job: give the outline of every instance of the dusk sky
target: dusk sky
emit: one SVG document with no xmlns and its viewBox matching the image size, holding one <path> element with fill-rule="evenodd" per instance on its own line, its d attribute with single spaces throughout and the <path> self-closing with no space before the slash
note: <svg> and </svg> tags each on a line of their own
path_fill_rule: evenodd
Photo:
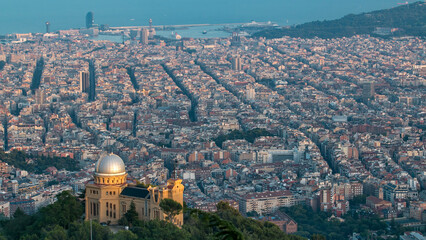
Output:
<svg viewBox="0 0 426 240">
<path fill-rule="evenodd" d="M 155 24 L 171 24 L 208 23 L 234 23 L 247 22 L 251 20 L 262 21 L 273 21 L 283 25 L 288 24 L 297 24 L 315 20 L 334 19 L 352 13 L 358 13 L 387 8 L 397 6 L 400 0 L 377 0 L 373 1 L 363 0 L 356 1 L 342 0 L 305 0 L 301 1 L 289 0 L 269 0 L 265 1 L 247 0 L 224 1 L 226 0 L 206 1 L 185 0 L 177 1 L 166 0 L 162 1 L 128 0 L 117 1 L 109 0 L 99 0 L 87 1 L 83 0 L 67 1 L 44 0 L 44 1 L 18 0 L 14 1 L 4 1 L 0 10 L 0 34 L 16 32 L 43 31 L 45 21 L 50 21 L 52 30 L 84 27 L 84 15 L 89 11 L 93 11 L 95 15 L 95 22 L 99 24 L 107 24 L 111 26 L 128 25 L 146 25 L 148 19 L 152 18 Z"/>
</svg>

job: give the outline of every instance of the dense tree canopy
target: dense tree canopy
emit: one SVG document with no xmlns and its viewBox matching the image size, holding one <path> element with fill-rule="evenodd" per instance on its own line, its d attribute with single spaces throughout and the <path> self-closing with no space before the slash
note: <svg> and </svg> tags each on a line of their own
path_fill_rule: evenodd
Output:
<svg viewBox="0 0 426 240">
<path fill-rule="evenodd" d="M 273 136 L 273 134 L 264 129 L 261 129 L 258 128 L 247 131 L 244 131 L 234 130 L 229 133 L 225 135 L 221 135 L 214 139 L 215 142 L 217 146 L 222 148 L 222 145 L 224 141 L 231 140 L 244 139 L 252 143 L 254 142 L 256 138 L 263 136 Z"/>
<path fill-rule="evenodd" d="M 31 216 L 27 215 L 22 211 L 18 209 L 15 213 L 12 219 L 0 221 L 0 240 L 4 239 L 29 240 L 43 239 L 62 240 L 71 240 L 90 239 L 90 229 L 92 228 L 93 239 L 98 240 L 106 240 L 110 239 L 119 240 L 126 239 L 131 240 L 142 239 L 140 240 L 157 239 L 172 240 L 225 239 L 240 240 L 269 239 L 298 240 L 303 238 L 292 235 L 288 235 L 281 231 L 276 225 L 266 222 L 260 222 L 244 217 L 226 203 L 222 202 L 218 204 L 216 213 L 208 213 L 192 209 L 186 209 L 184 215 L 185 217 L 184 224 L 181 229 L 166 221 L 143 221 L 137 220 L 137 215 L 132 214 L 131 206 L 126 217 L 133 222 L 129 231 L 121 230 L 114 234 L 110 231 L 109 227 L 102 226 L 94 220 L 92 223 L 83 220 L 84 205 L 80 201 L 69 192 L 65 191 L 58 195 L 55 203 L 43 208 L 37 213 Z"/>
<path fill-rule="evenodd" d="M 352 235 L 353 232 L 359 233 L 366 238 L 372 232 L 377 231 L 381 236 L 381 233 L 386 233 L 393 234 L 397 236 L 397 232 L 387 232 L 387 224 L 384 222 L 377 216 L 368 212 L 363 214 L 354 212 L 354 215 L 348 214 L 342 217 L 342 222 L 335 218 L 331 218 L 331 213 L 325 212 L 314 212 L 310 207 L 297 205 L 289 208 L 281 208 L 281 210 L 285 212 L 298 223 L 298 234 L 305 237 L 311 238 L 322 239 L 324 237 L 328 240 L 348 239 L 348 236 Z M 357 201 L 362 201 L 362 197 L 356 200 Z"/>
<path fill-rule="evenodd" d="M 7 153 L 0 149 L 0 160 L 14 166 L 14 167 L 28 171 L 28 172 L 41 173 L 49 167 L 54 166 L 59 170 L 64 169 L 71 171 L 75 171 L 79 170 L 79 165 L 77 160 L 66 157 L 67 158 L 62 157 L 58 157 L 36 156 L 30 155 L 22 151 L 14 150 L 9 153 Z"/>
</svg>

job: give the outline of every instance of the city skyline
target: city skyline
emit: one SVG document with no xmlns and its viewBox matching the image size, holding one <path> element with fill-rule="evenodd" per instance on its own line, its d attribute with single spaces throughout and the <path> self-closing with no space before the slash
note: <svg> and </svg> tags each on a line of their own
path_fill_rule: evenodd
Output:
<svg viewBox="0 0 426 240">
<path fill-rule="evenodd" d="M 426 67 L 425 50 L 426 2 L 400 3 L 400 7 L 346 17 L 335 21 L 313 22 L 300 27 L 282 28 L 271 22 L 252 21 L 231 25 L 161 26 L 154 17 L 134 26 L 107 26 L 95 9 L 88 10 L 78 19 L 85 25 L 78 29 L 54 29 L 54 21 L 44 21 L 43 32 L 12 34 L 0 37 L 0 216 L 0 237 L 11 239 L 105 239 L 214 239 L 222 236 L 231 239 L 281 239 L 285 240 L 328 239 L 423 239 L 426 232 Z M 187 37 L 191 30 L 195 37 Z"/>
<path fill-rule="evenodd" d="M 74 28 L 82 28 L 86 26 L 83 19 L 87 12 L 95 12 L 97 23 L 114 26 L 144 25 L 151 17 L 158 25 L 189 24 L 217 24 L 249 22 L 253 20 L 261 22 L 272 21 L 284 26 L 304 23 L 309 21 L 337 19 L 346 15 L 399 6 L 400 1 L 394 0 L 363 1 L 359 2 L 344 0 L 346 1 L 329 0 L 322 2 L 308 0 L 298 3 L 289 0 L 285 1 L 272 0 L 265 2 L 222 2 L 197 1 L 189 0 L 183 3 L 173 1 L 151 4 L 147 1 L 135 4 L 130 1 L 125 1 L 118 5 L 113 2 L 97 1 L 85 2 L 81 0 L 71 2 L 66 5 L 57 1 L 48 0 L 41 3 L 29 0 L 24 7 L 16 2 L 6 2 L 0 12 L 0 22 L 7 23 L 0 26 L 0 34 L 39 32 L 44 32 L 46 20 L 50 22 L 52 31 L 64 30 Z M 411 0 L 407 3 L 416 2 Z"/>
</svg>

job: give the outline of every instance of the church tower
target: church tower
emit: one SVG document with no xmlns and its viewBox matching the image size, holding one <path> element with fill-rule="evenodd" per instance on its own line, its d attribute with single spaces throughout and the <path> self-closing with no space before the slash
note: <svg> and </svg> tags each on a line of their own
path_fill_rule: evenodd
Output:
<svg viewBox="0 0 426 240">
<path fill-rule="evenodd" d="M 86 204 L 85 208 L 86 214 L 86 220 L 96 220 L 101 223 L 104 222 L 106 223 L 117 224 L 120 217 L 120 195 L 122 191 L 127 185 L 127 174 L 125 170 L 125 166 L 123 161 L 118 155 L 110 154 L 99 159 L 95 166 L 94 181 L 86 185 L 86 197 L 85 195 Z"/>
</svg>

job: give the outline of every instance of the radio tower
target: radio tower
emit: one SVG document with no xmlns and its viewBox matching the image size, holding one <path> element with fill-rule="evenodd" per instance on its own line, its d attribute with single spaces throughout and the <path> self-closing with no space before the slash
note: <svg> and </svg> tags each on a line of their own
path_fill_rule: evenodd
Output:
<svg viewBox="0 0 426 240">
<path fill-rule="evenodd" d="M 152 19 L 149 19 L 149 38 L 153 38 L 156 33 L 155 34 L 155 30 L 152 25 Z"/>
<path fill-rule="evenodd" d="M 46 29 L 46 33 L 49 33 L 50 31 L 50 23 L 48 20 L 46 23 L 45 21 Z"/>
</svg>

